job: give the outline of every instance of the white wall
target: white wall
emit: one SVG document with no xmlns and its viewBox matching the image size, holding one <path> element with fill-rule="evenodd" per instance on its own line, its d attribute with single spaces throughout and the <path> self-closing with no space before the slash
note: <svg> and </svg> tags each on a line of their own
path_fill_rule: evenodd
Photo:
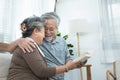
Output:
<svg viewBox="0 0 120 80">
<path fill-rule="evenodd" d="M 80 47 L 81 53 L 88 50 L 94 50 L 94 54 L 88 61 L 88 63 L 92 64 L 91 70 L 92 72 L 92 80 L 106 80 L 106 70 L 108 69 L 112 69 L 112 68 L 111 64 L 107 64 L 103 63 L 102 59 L 103 55 L 101 39 L 100 36 L 99 15 L 98 0 L 58 0 L 57 9 L 57 13 L 60 15 L 61 19 L 61 23 L 59 27 L 59 31 L 63 33 L 61 34 L 66 34 L 70 33 L 70 29 L 69 31 L 70 26 L 69 24 L 70 20 L 77 19 L 84 20 L 88 22 L 89 24 L 89 29 L 86 31 L 90 30 L 91 32 L 84 36 L 80 36 Z M 69 77 L 69 80 L 80 80 L 79 74 L 79 70 L 75 70 L 70 72 L 66 75 L 66 80 L 68 80 Z M 77 55 L 77 44 L 76 37 L 72 35 L 69 35 L 69 39 L 68 42 L 70 42 L 74 44 L 74 53 L 75 53 L 74 57 L 78 56 Z M 80 27 L 81 29 L 83 28 L 81 27 Z M 75 27 L 74 25 L 73 27 Z"/>
</svg>

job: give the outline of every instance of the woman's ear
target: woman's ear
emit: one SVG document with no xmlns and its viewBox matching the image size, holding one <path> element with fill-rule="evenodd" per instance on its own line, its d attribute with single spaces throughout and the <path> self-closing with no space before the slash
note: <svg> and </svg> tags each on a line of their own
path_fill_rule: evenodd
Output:
<svg viewBox="0 0 120 80">
<path fill-rule="evenodd" d="M 22 31 L 26 31 L 27 29 L 26 25 L 24 23 L 23 25 L 22 23 L 21 28 Z"/>
<path fill-rule="evenodd" d="M 39 30 L 35 28 L 33 32 L 34 32 L 35 35 L 38 31 Z"/>
</svg>

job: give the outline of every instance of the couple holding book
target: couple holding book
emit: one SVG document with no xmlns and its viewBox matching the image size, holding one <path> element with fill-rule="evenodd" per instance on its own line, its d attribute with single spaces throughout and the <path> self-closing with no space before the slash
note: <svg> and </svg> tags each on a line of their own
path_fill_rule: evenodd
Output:
<svg viewBox="0 0 120 80">
<path fill-rule="evenodd" d="M 82 62 L 78 61 L 76 62 L 72 61 L 72 57 L 70 55 L 68 51 L 67 45 L 64 39 L 57 36 L 56 35 L 60 21 L 60 19 L 58 15 L 54 12 L 49 12 L 44 14 L 40 17 L 35 16 L 26 18 L 21 24 L 22 36 L 24 38 L 21 38 L 9 44 L 5 43 L 0 43 L 0 51 L 8 51 L 12 53 L 13 55 L 11 62 L 10 69 L 9 67 L 9 72 L 7 80 L 47 80 L 64 80 L 64 72 L 68 72 L 70 70 L 78 68 L 81 68 L 87 61 Z"/>
</svg>

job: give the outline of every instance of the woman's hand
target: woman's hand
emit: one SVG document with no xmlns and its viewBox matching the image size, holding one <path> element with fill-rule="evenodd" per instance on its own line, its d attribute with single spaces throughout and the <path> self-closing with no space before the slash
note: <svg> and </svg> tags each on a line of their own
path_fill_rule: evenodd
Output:
<svg viewBox="0 0 120 80">
<path fill-rule="evenodd" d="M 80 68 L 84 66 L 86 64 L 87 60 L 83 62 L 77 62 L 69 61 L 66 63 L 66 67 L 69 71 L 70 70 L 77 68 Z"/>
<path fill-rule="evenodd" d="M 80 68 L 84 66 L 86 64 L 87 60 L 83 62 L 78 62 L 77 63 L 76 62 L 77 66 L 76 68 Z"/>
</svg>

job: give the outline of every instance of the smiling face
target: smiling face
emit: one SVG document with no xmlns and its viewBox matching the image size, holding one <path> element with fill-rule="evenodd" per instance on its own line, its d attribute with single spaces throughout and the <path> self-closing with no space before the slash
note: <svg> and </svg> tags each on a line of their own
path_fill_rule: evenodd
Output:
<svg viewBox="0 0 120 80">
<path fill-rule="evenodd" d="M 42 43 L 44 36 L 45 38 L 45 33 L 44 28 L 43 26 L 39 32 L 38 31 L 38 35 L 39 37 L 37 39 L 40 45 Z"/>
<path fill-rule="evenodd" d="M 45 35 L 44 27 L 42 27 L 39 31 L 36 27 L 34 30 L 31 36 L 30 36 L 37 44 L 41 44 Z"/>
<path fill-rule="evenodd" d="M 54 40 L 57 33 L 57 23 L 55 19 L 47 19 L 47 21 L 45 27 L 45 39 L 48 41 L 53 41 Z"/>
</svg>

